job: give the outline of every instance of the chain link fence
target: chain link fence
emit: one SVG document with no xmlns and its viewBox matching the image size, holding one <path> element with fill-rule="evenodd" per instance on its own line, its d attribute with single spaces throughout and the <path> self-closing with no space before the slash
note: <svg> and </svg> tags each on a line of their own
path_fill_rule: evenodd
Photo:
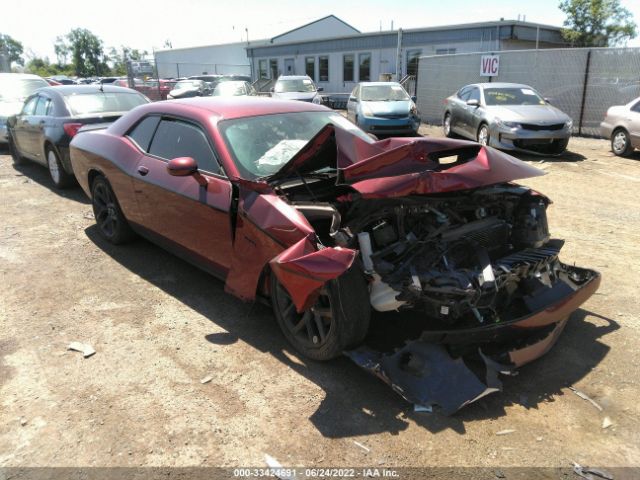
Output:
<svg viewBox="0 0 640 480">
<path fill-rule="evenodd" d="M 607 48 L 573 49 L 555 49 L 494 52 L 499 56 L 499 72 L 497 77 L 484 77 L 480 75 L 481 56 L 488 53 L 445 55 L 421 57 L 419 61 L 417 88 L 418 105 L 423 121 L 438 125 L 442 123 L 444 100 L 464 85 L 489 81 L 520 83 L 532 86 L 555 106 L 569 115 L 574 121 L 574 133 L 599 137 L 599 125 L 609 107 L 627 103 L 640 95 L 640 48 Z"/>
</svg>

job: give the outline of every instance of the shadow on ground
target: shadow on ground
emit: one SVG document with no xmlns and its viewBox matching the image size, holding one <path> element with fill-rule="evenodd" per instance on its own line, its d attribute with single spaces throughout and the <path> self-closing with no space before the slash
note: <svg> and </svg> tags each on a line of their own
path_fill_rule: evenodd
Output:
<svg viewBox="0 0 640 480">
<path fill-rule="evenodd" d="M 395 434 L 407 428 L 412 421 L 435 433 L 449 428 L 463 435 L 466 423 L 505 415 L 505 407 L 515 404 L 524 404 L 528 408 L 536 408 L 541 402 L 554 401 L 564 388 L 577 382 L 592 370 L 607 354 L 609 347 L 597 340 L 620 327 L 614 321 L 582 309 L 575 312 L 555 348 L 544 357 L 520 370 L 519 376 L 503 378 L 504 391 L 484 398 L 450 417 L 434 414 L 414 413 L 413 408 L 381 381 L 363 370 L 344 357 L 330 362 L 294 361 L 297 357 L 280 332 L 269 307 L 259 304 L 246 304 L 224 292 L 223 283 L 141 238 L 130 245 L 117 247 L 105 242 L 94 225 L 85 230 L 87 236 L 96 245 L 124 267 L 185 304 L 223 329 L 227 333 L 211 333 L 201 340 L 220 346 L 229 345 L 240 339 L 260 351 L 270 355 L 323 389 L 326 396 L 310 419 L 322 435 L 331 439 L 387 432 Z"/>
</svg>

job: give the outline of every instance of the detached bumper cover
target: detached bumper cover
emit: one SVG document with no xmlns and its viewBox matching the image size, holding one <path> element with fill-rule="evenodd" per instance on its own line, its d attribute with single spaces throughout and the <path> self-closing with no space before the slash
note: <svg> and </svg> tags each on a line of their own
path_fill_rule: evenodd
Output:
<svg viewBox="0 0 640 480">
<path fill-rule="evenodd" d="M 592 270 L 574 269 L 590 278 L 576 289 L 562 289 L 561 296 L 533 313 L 507 322 L 470 329 L 443 331 L 425 331 L 419 339 L 409 342 L 402 348 L 390 354 L 383 353 L 364 347 L 344 353 L 357 364 L 380 378 L 410 403 L 425 406 L 438 406 L 443 414 L 450 415 L 466 405 L 488 394 L 501 390 L 500 373 L 508 375 L 513 373 L 516 369 L 544 355 L 556 342 L 568 321 L 568 317 L 598 289 L 601 279 L 600 274 Z M 462 357 L 454 358 L 446 346 L 468 344 L 477 350 L 476 361 L 480 359 L 481 369 L 467 367 L 468 360 Z M 484 371 L 481 376 L 473 372 Z"/>
</svg>

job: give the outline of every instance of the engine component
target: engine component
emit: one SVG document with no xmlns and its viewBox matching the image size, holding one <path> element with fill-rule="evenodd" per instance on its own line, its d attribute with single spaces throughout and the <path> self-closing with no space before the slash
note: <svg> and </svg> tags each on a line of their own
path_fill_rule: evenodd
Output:
<svg viewBox="0 0 640 480">
<path fill-rule="evenodd" d="M 370 299 L 372 307 L 376 310 L 381 312 L 394 311 L 398 310 L 408 302 L 397 299 L 399 292 L 390 287 L 388 284 L 382 281 L 379 275 L 375 274 L 373 276 L 373 280 L 370 287 Z"/>
<path fill-rule="evenodd" d="M 369 273 L 373 271 L 373 263 L 371 259 L 372 249 L 369 233 L 365 232 L 359 232 L 358 235 L 358 240 L 360 248 L 360 251 L 365 272 Z"/>
<path fill-rule="evenodd" d="M 521 208 L 516 216 L 514 223 L 513 243 L 522 247 L 529 247 L 538 248 L 545 244 L 550 238 L 546 212 L 546 204 L 541 200 L 534 202 L 528 202 Z"/>
</svg>

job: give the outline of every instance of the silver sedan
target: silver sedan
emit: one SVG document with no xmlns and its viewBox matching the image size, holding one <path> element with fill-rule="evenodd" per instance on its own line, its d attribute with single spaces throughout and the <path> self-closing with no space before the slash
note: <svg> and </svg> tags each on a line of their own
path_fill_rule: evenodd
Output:
<svg viewBox="0 0 640 480">
<path fill-rule="evenodd" d="M 458 135 L 477 141 L 482 144 L 505 150 L 518 150 L 536 154 L 561 154 L 567 147 L 573 125 L 572 119 L 562 111 L 552 105 L 530 86 L 510 83 L 479 83 L 465 86 L 445 100 L 443 123 L 444 132 L 448 137 Z"/>
<path fill-rule="evenodd" d="M 609 108 L 601 125 L 601 132 L 604 137 L 611 139 L 611 147 L 614 154 L 621 156 L 626 156 L 631 154 L 635 148 L 640 148 L 640 98 L 638 98 L 625 105 L 613 106 Z"/>
</svg>

